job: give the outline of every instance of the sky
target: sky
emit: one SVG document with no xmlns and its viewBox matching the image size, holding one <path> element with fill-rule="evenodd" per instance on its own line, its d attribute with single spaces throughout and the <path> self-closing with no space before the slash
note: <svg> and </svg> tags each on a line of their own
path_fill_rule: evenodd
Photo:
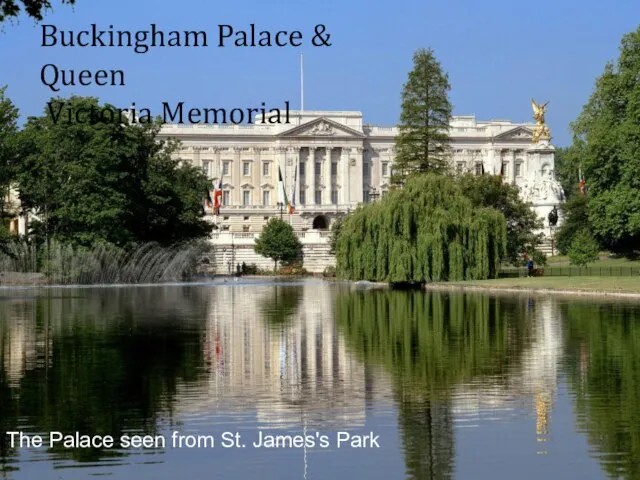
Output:
<svg viewBox="0 0 640 480">
<path fill-rule="evenodd" d="M 148 30 L 153 22 L 162 30 L 207 30 L 209 48 L 157 48 L 141 55 L 128 48 L 82 48 L 42 47 L 41 26 L 25 16 L 5 24 L 0 32 L 0 86 L 7 85 L 7 94 L 20 110 L 22 122 L 28 116 L 41 114 L 51 96 L 87 95 L 126 109 L 134 102 L 138 108 L 149 107 L 154 114 L 162 112 L 162 102 L 183 102 L 190 107 L 251 108 L 265 102 L 268 107 L 281 107 L 287 99 L 294 110 L 300 109 L 300 53 L 304 58 L 304 110 L 354 110 L 363 112 L 365 124 L 394 125 L 399 121 L 401 90 L 412 65 L 412 54 L 418 48 L 432 48 L 450 80 L 454 115 L 476 115 L 478 120 L 507 119 L 517 122 L 532 122 L 531 97 L 540 102 L 550 101 L 546 116 L 556 146 L 566 146 L 571 140 L 569 125 L 580 113 L 606 63 L 617 59 L 621 37 L 640 25 L 640 3 L 636 0 L 540 0 L 533 2 L 459 0 L 455 1 L 401 0 L 394 2 L 351 0 L 240 0 L 232 1 L 190 0 L 78 0 L 74 7 L 62 6 L 58 0 L 51 0 L 55 10 L 47 14 L 41 24 L 55 25 L 59 30 L 86 30 L 94 23 L 105 30 L 110 24 L 117 30 Z M 257 30 L 301 30 L 304 44 L 300 47 L 217 47 L 218 24 L 230 24 L 236 30 L 248 30 L 253 22 Z M 64 87 L 56 94 L 41 82 L 41 69 L 51 63 L 63 70 L 124 70 L 125 86 L 86 86 Z M 332 47 L 312 47 L 311 42 L 316 24 L 325 24 Z"/>
</svg>

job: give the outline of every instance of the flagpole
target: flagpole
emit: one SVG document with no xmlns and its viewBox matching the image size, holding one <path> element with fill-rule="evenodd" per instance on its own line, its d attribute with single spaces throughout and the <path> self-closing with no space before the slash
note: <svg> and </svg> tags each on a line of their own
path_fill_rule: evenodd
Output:
<svg viewBox="0 0 640 480">
<path fill-rule="evenodd" d="M 304 80 L 303 59 L 303 55 L 301 52 L 300 57 L 300 89 L 301 101 L 300 105 L 301 113 L 304 112 Z"/>
</svg>

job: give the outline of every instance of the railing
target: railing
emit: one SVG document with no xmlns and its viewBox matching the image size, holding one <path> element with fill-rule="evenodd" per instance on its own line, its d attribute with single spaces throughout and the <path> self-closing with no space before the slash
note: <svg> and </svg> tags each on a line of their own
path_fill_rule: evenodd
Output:
<svg viewBox="0 0 640 480">
<path fill-rule="evenodd" d="M 217 231 L 210 234 L 210 239 L 216 243 L 229 244 L 237 242 L 244 244 L 246 244 L 247 240 L 255 240 L 260 234 L 260 232 L 239 232 Z M 303 240 L 307 243 L 326 243 L 331 236 L 331 231 L 308 230 L 310 231 L 296 231 L 295 233 L 299 239 Z"/>
<path fill-rule="evenodd" d="M 621 276 L 625 277 L 636 276 L 640 276 L 640 267 L 636 266 L 589 266 L 585 267 L 569 266 L 558 266 L 556 267 L 536 267 L 537 271 L 537 276 L 556 276 L 561 277 L 584 276 L 601 276 L 605 277 L 612 276 Z M 499 271 L 499 276 L 505 278 L 521 277 L 529 275 L 527 269 L 523 267 L 521 268 L 504 268 Z"/>
</svg>

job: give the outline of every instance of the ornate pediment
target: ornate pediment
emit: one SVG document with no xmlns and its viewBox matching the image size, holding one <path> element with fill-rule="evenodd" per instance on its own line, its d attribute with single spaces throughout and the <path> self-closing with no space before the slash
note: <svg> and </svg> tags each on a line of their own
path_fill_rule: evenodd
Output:
<svg viewBox="0 0 640 480">
<path fill-rule="evenodd" d="M 254 189 L 253 185 L 252 185 L 248 183 L 245 183 L 241 185 L 241 188 L 246 189 Z"/>
<path fill-rule="evenodd" d="M 356 130 L 331 120 L 324 117 L 319 118 L 307 123 L 293 128 L 278 135 L 281 137 L 321 137 L 325 138 L 338 137 L 355 137 L 364 138 L 364 134 Z"/>
<path fill-rule="evenodd" d="M 273 189 L 276 188 L 272 185 L 268 183 L 264 183 L 259 186 L 263 189 Z"/>
<path fill-rule="evenodd" d="M 502 133 L 494 137 L 494 139 L 505 140 L 532 140 L 533 136 L 533 130 L 529 128 L 520 126 L 510 130 Z"/>
<path fill-rule="evenodd" d="M 232 185 L 234 184 L 227 183 L 223 183 L 222 188 L 223 189 L 233 189 L 236 188 Z"/>
</svg>

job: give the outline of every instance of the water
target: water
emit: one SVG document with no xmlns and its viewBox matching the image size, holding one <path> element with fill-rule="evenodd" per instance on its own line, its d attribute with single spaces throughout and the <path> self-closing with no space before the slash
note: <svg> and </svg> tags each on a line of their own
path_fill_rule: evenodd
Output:
<svg viewBox="0 0 640 480">
<path fill-rule="evenodd" d="M 198 479 L 439 479 L 640 478 L 640 304 L 519 296 L 371 291 L 318 281 L 280 283 L 245 280 L 187 285 L 0 289 L 0 433 L 18 431 L 43 437 L 44 447 L 13 445 L 5 434 L 0 441 L 0 479 L 76 479 L 107 475 L 111 478 Z M 50 432 L 96 436 L 155 435 L 149 448 L 68 448 L 58 443 L 47 449 Z M 316 443 L 278 448 L 254 448 L 261 431 L 263 435 L 309 435 Z M 359 449 L 347 442 L 337 447 L 337 433 L 373 443 Z M 182 449 L 172 444 L 172 432 L 183 441 Z M 186 448 L 199 437 L 201 445 Z"/>
</svg>

